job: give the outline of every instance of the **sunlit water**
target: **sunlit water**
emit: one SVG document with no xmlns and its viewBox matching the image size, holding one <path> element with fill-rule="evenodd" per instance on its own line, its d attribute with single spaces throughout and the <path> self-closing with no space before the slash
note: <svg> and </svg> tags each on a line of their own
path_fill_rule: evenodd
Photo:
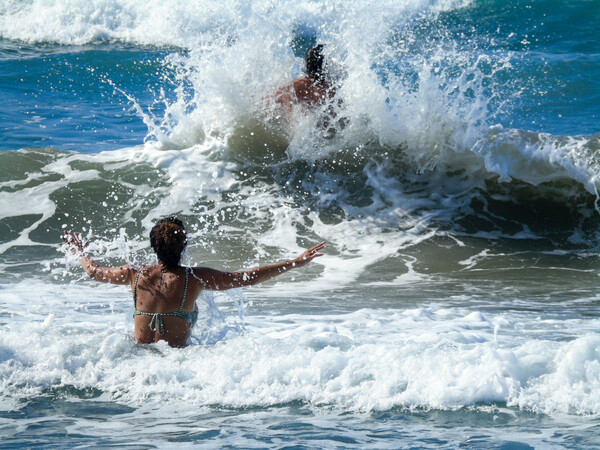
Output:
<svg viewBox="0 0 600 450">
<path fill-rule="evenodd" d="M 8 448 L 40 446 L 241 447 L 502 448 L 591 448 L 600 445 L 600 325 L 598 277 L 600 58 L 598 2 L 517 2 L 475 1 L 195 3 L 194 2 L 54 1 L 0 2 L 0 304 L 0 445 Z M 326 257 L 263 285 L 200 298 L 201 317 L 189 347 L 138 346 L 133 339 L 131 290 L 92 283 L 58 240 L 63 229 L 79 230 L 91 239 L 90 251 L 103 265 L 154 263 L 147 236 L 155 219 L 175 213 L 186 222 L 190 240 L 184 263 L 232 270 L 285 259 L 324 239 Z M 288 121 L 273 106 L 271 94 L 302 72 L 302 53 L 316 42 L 325 43 L 331 77 L 341 100 L 333 105 L 338 118 L 325 127 L 322 111 L 296 111 Z"/>
</svg>

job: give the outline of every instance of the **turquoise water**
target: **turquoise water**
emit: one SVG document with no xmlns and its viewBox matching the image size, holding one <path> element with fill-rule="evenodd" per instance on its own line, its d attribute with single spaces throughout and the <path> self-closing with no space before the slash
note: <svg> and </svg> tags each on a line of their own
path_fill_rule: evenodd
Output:
<svg viewBox="0 0 600 450">
<path fill-rule="evenodd" d="M 66 1 L 0 1 L 0 446 L 7 448 L 98 446 L 290 448 L 596 448 L 600 443 L 600 327 L 598 275 L 600 108 L 600 1 L 525 1 L 281 2 L 150 2 L 144 6 L 122 0 Z M 90 250 L 103 265 L 153 263 L 147 235 L 156 218 L 174 214 L 184 219 L 191 237 L 185 263 L 232 270 L 288 258 L 314 242 L 327 241 L 326 256 L 302 270 L 249 290 L 205 295 L 198 301 L 202 313 L 188 349 L 171 349 L 164 345 L 139 346 L 132 340 L 132 303 L 128 289 L 91 283 L 58 240 L 64 229 L 79 230 L 92 240 Z M 341 100 L 333 106 L 346 125 L 335 124 L 333 133 L 319 128 L 324 112 L 297 110 L 286 121 L 268 99 L 302 71 L 302 54 L 313 43 L 326 43 L 329 74 Z"/>
</svg>

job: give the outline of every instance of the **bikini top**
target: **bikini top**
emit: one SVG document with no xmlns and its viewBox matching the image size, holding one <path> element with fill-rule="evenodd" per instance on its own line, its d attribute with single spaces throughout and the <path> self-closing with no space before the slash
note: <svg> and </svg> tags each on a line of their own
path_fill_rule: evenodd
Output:
<svg viewBox="0 0 600 450">
<path fill-rule="evenodd" d="M 140 315 L 153 316 L 148 326 L 152 331 L 156 331 L 158 326 L 159 335 L 164 335 L 164 329 L 163 316 L 172 316 L 179 317 L 187 321 L 192 327 L 196 324 L 198 317 L 198 309 L 190 312 L 181 310 L 183 307 L 186 300 L 188 285 L 189 273 L 187 267 L 185 270 L 185 284 L 184 293 L 180 303 L 179 309 L 176 311 L 168 313 L 158 313 L 144 312 L 137 310 L 137 286 L 141 271 L 138 271 L 135 282 L 133 295 L 134 307 L 133 317 Z"/>
</svg>

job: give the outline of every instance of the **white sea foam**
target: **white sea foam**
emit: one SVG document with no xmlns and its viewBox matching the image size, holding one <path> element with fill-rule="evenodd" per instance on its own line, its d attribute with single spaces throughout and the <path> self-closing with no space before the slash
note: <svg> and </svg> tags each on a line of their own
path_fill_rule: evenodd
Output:
<svg viewBox="0 0 600 450">
<path fill-rule="evenodd" d="M 396 14 L 414 14 L 425 11 L 439 11 L 457 8 L 469 4 L 468 0 L 414 0 L 399 3 L 394 1 L 376 2 L 335 2 L 321 4 L 307 1 L 297 2 L 290 1 L 274 3 L 266 1 L 255 1 L 247 4 L 239 1 L 216 2 L 206 1 L 184 4 L 175 0 L 159 1 L 152 0 L 143 4 L 132 0 L 62 0 L 50 2 L 38 0 L 4 2 L 0 7 L 0 36 L 9 39 L 18 39 L 28 42 L 55 42 L 63 44 L 83 44 L 106 40 L 117 40 L 141 44 L 179 46 L 185 48 L 193 48 L 219 34 L 219 30 L 225 33 L 235 33 L 257 18 L 269 14 L 278 18 L 278 22 L 296 21 L 299 25 L 308 24 L 316 27 L 337 22 L 348 11 L 357 16 L 363 15 L 375 6 Z"/>
<path fill-rule="evenodd" d="M 114 300 L 129 295 L 128 289 L 81 286 L 40 285 L 22 284 L 0 292 L 4 313 L 15 314 L 0 333 L 0 378 L 4 397 L 25 398 L 70 386 L 80 389 L 102 390 L 103 396 L 128 405 L 186 403 L 197 406 L 216 404 L 231 407 L 264 406 L 297 401 L 355 411 L 385 410 L 396 407 L 454 409 L 469 405 L 499 402 L 542 413 L 599 414 L 600 338 L 597 333 L 584 333 L 562 342 L 550 338 L 558 326 L 577 334 L 577 320 L 541 323 L 531 316 L 508 313 L 492 314 L 457 308 L 425 307 L 389 310 L 362 310 L 334 315 L 313 315 L 285 314 L 277 317 L 249 316 L 244 331 L 229 320 L 229 333 L 223 331 L 212 345 L 193 345 L 185 349 L 172 349 L 162 343 L 150 346 L 137 346 L 131 336 L 130 300 Z M 230 311 L 231 299 L 222 299 L 218 303 Z"/>
</svg>

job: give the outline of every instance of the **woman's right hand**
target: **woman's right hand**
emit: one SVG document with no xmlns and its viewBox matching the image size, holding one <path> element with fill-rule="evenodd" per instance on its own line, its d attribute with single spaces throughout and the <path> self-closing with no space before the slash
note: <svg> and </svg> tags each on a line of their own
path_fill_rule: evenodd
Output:
<svg viewBox="0 0 600 450">
<path fill-rule="evenodd" d="M 62 240 L 70 246 L 70 251 L 74 254 L 78 253 L 83 254 L 85 249 L 89 244 L 89 241 L 83 241 L 78 233 L 66 230 L 61 237 Z"/>
</svg>

